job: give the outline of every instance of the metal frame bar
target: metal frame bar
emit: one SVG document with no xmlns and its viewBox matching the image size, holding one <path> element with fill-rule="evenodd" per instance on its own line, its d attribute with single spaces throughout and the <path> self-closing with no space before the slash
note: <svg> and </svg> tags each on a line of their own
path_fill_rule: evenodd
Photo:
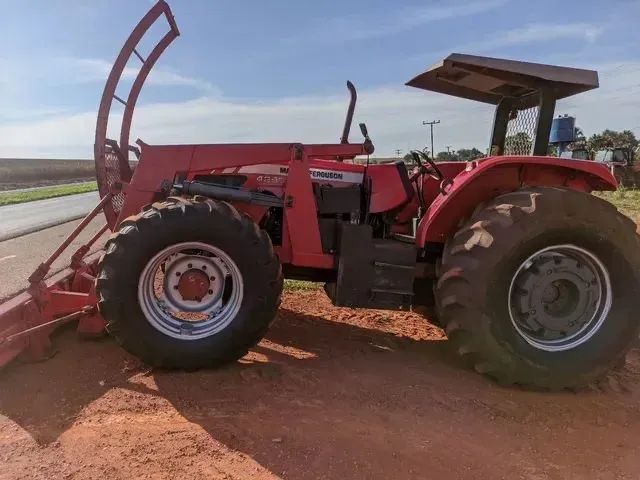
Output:
<svg viewBox="0 0 640 480">
<path fill-rule="evenodd" d="M 494 120 L 491 135 L 490 146 L 489 155 L 503 155 L 504 153 L 505 144 L 510 112 L 513 107 L 513 103 L 512 99 L 505 97 L 500 102 L 495 109 Z"/>
<path fill-rule="evenodd" d="M 534 140 L 532 146 L 532 150 L 531 154 L 535 156 L 546 156 L 548 153 L 550 133 L 555 110 L 556 99 L 552 92 L 546 89 L 541 89 L 539 97 L 539 109 Z"/>
<path fill-rule="evenodd" d="M 34 285 L 42 281 L 49 271 L 52 264 L 73 241 L 95 216 L 102 210 L 104 206 L 113 196 L 113 192 L 110 192 L 100 200 L 100 201 L 84 218 L 81 222 L 67 237 L 53 253 L 49 257 L 46 261 L 39 265 L 29 278 L 29 282 Z M 94 236 L 91 240 L 91 244 L 95 242 L 98 239 Z M 103 234 L 104 230 L 100 230 Z"/>
</svg>

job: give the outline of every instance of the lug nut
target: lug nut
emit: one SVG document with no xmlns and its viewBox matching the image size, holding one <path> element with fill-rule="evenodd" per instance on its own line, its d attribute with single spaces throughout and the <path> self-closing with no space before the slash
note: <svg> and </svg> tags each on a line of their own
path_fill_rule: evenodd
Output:
<svg viewBox="0 0 640 480">
<path fill-rule="evenodd" d="M 202 267 L 203 270 L 206 270 L 207 268 L 206 264 L 205 266 L 204 264 Z"/>
<path fill-rule="evenodd" d="M 192 268 L 192 264 L 190 262 L 188 265 L 188 268 Z"/>
<path fill-rule="evenodd" d="M 213 290 L 209 289 L 208 292 L 208 294 L 213 294 Z"/>
<path fill-rule="evenodd" d="M 176 276 L 178 277 L 181 276 L 181 272 L 176 272 Z"/>
</svg>

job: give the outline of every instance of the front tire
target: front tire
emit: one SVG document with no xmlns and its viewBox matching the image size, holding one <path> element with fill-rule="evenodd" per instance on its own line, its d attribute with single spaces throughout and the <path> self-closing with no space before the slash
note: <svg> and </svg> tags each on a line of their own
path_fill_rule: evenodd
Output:
<svg viewBox="0 0 640 480">
<path fill-rule="evenodd" d="M 100 261 L 96 288 L 100 312 L 108 323 L 107 329 L 125 349 L 151 366 L 192 369 L 219 365 L 239 359 L 264 336 L 278 309 L 282 287 L 281 268 L 268 236 L 247 216 L 241 216 L 231 205 L 211 200 L 198 201 L 171 197 L 167 202 L 153 204 L 145 211 L 122 222 L 119 229 L 107 242 L 104 254 Z"/>
<path fill-rule="evenodd" d="M 638 335 L 640 324 L 640 242 L 633 223 L 610 204 L 592 195 L 555 188 L 534 188 L 501 195 L 476 211 L 465 225 L 446 244 L 436 291 L 438 313 L 450 340 L 460 354 L 467 358 L 476 370 L 506 384 L 517 384 L 554 389 L 582 387 L 600 378 L 611 368 L 618 365 Z"/>
</svg>

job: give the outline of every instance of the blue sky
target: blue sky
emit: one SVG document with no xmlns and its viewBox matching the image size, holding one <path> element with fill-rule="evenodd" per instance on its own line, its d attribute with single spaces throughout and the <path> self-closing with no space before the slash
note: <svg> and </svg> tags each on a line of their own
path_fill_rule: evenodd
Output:
<svg viewBox="0 0 640 480">
<path fill-rule="evenodd" d="M 367 122 L 379 155 L 424 146 L 427 133 L 420 120 L 442 119 L 436 131 L 436 146 L 457 148 L 486 145 L 491 118 L 490 107 L 403 87 L 404 82 L 453 51 L 599 69 L 602 88 L 560 103 L 558 113 L 574 114 L 587 134 L 607 127 L 640 131 L 640 1 L 625 0 L 601 1 L 435 0 L 391 2 L 387 0 L 319 1 L 175 0 L 170 2 L 182 34 L 161 58 L 140 99 L 132 134 L 150 143 L 272 141 L 328 142 L 337 140 L 346 104 L 345 80 L 352 79 L 361 94 L 355 120 Z M 133 26 L 152 4 L 150 0 L 0 0 L 3 12 L 0 27 L 0 156 L 18 156 L 86 158 L 91 157 L 96 108 L 110 65 Z M 159 24 L 141 46 L 144 52 L 164 32 L 165 24 Z M 124 86 L 135 71 L 135 60 Z M 117 108 L 112 127 L 117 127 Z"/>
</svg>

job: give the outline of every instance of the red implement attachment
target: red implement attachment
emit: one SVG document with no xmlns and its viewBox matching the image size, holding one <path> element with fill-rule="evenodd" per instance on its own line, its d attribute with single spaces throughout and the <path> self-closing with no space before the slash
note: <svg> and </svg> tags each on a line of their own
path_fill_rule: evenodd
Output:
<svg viewBox="0 0 640 480">
<path fill-rule="evenodd" d="M 128 160 L 129 150 L 138 153 L 136 147 L 129 147 L 129 137 L 134 108 L 143 85 L 149 73 L 167 46 L 180 34 L 169 6 L 164 0 L 160 0 L 151 8 L 134 29 L 121 50 L 111 70 L 100 103 L 96 127 L 94 151 L 97 180 L 101 201 L 84 219 L 44 263 L 39 266 L 29 278 L 30 288 L 0 305 L 0 366 L 4 365 L 22 353 L 27 354 L 30 359 L 37 360 L 45 358 L 51 354 L 49 335 L 56 327 L 78 319 L 78 333 L 85 335 L 101 335 L 106 324 L 97 311 L 95 291 L 95 277 L 100 251 L 87 256 L 91 248 L 105 232 L 115 227 L 119 213 L 124 204 L 123 188 L 132 178 L 132 169 Z M 69 246 L 90 221 L 104 211 L 107 222 L 91 239 L 74 253 L 69 267 L 49 277 L 51 265 Z M 138 44 L 152 25 L 163 15 L 171 28 L 145 58 L 138 50 Z M 115 93 L 126 65 L 133 54 L 142 64 L 125 101 Z M 119 142 L 107 138 L 107 127 L 113 99 L 123 104 L 124 110 Z"/>
<path fill-rule="evenodd" d="M 30 287 L 19 295 L 0 305 L 0 367 L 26 350 L 32 360 L 43 359 L 50 355 L 49 335 L 55 327 L 79 319 L 78 333 L 90 335 L 99 335 L 104 331 L 105 323 L 97 312 L 94 281 L 97 261 L 102 252 L 97 252 L 85 257 L 90 248 L 107 229 L 106 224 L 88 242 L 77 250 L 72 257 L 71 266 L 44 280 L 52 263 L 95 215 L 102 210 L 101 204 L 83 221 L 47 261 L 39 266 L 29 279 Z M 104 199 L 111 199 L 110 195 Z"/>
</svg>

